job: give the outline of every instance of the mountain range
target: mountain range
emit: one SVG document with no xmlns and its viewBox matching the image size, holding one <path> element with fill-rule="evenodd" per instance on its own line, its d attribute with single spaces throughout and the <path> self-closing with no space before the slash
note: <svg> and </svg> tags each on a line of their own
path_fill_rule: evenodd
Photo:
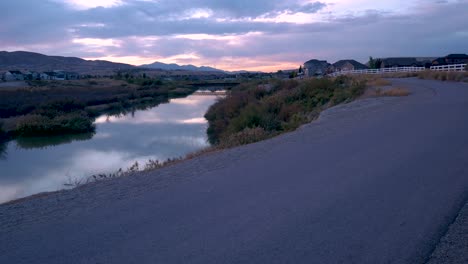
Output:
<svg viewBox="0 0 468 264">
<path fill-rule="evenodd" d="M 155 63 L 138 66 L 144 68 L 152 69 L 173 70 L 197 71 L 214 72 L 225 72 L 225 71 L 218 69 L 210 67 L 204 66 L 199 67 L 192 65 L 185 65 L 171 64 L 167 64 L 159 62 L 153 62 Z"/>
<path fill-rule="evenodd" d="M 20 70 L 43 71 L 58 70 L 73 71 L 81 73 L 96 73 L 124 69 L 130 69 L 135 68 L 135 66 L 121 63 L 117 63 L 101 60 L 86 60 L 75 57 L 49 56 L 33 52 L 19 51 L 12 52 L 0 51 L 0 70 Z"/>
<path fill-rule="evenodd" d="M 75 57 L 51 56 L 38 53 L 23 51 L 13 51 L 15 52 L 0 51 L 0 70 L 19 70 L 42 71 L 61 70 L 77 72 L 83 74 L 97 74 L 106 73 L 117 70 L 133 69 L 140 68 L 170 70 L 178 70 L 202 72 L 225 72 L 221 70 L 204 66 L 199 67 L 192 65 L 164 64 L 160 62 L 144 65 L 138 67 L 130 64 L 118 63 L 102 60 L 87 60 Z"/>
</svg>

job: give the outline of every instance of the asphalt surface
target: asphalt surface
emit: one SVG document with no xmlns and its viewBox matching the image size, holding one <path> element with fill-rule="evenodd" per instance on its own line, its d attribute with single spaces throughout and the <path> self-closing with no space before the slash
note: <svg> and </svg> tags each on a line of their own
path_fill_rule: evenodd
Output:
<svg viewBox="0 0 468 264">
<path fill-rule="evenodd" d="M 114 180 L 0 206 L 0 263 L 375 263 L 425 263 L 468 199 L 468 84 L 400 79 L 394 81 L 395 85 L 409 87 L 414 93 L 408 97 L 367 99 L 327 110 L 318 120 L 294 132 L 263 142 L 200 157 L 157 171 Z"/>
</svg>

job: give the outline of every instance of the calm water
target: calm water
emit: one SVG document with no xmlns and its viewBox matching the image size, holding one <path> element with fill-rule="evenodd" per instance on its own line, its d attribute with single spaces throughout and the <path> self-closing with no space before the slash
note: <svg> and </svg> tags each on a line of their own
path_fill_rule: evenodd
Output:
<svg viewBox="0 0 468 264">
<path fill-rule="evenodd" d="M 0 160 L 0 203 L 10 200 L 41 192 L 63 189 L 65 183 L 75 179 L 82 179 L 94 174 L 115 172 L 120 168 L 126 169 L 136 161 L 143 165 L 150 159 L 164 160 L 181 156 L 208 146 L 206 133 L 207 123 L 203 117 L 208 108 L 216 101 L 217 96 L 195 95 L 180 99 L 174 99 L 167 103 L 145 111 L 138 111 L 121 117 L 113 117 L 101 116 L 96 121 L 97 128 L 95 135 L 86 135 L 46 138 L 24 139 L 8 142 L 6 146 L 0 146 L 1 155 Z"/>
</svg>

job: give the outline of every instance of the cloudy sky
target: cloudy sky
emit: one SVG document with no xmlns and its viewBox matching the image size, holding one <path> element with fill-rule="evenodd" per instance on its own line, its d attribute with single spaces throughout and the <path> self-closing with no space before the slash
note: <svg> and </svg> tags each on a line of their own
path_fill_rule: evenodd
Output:
<svg viewBox="0 0 468 264">
<path fill-rule="evenodd" d="M 398 56 L 441 56 L 450 53 L 468 53 L 468 0 L 299 0 L 39 0 L 0 0 L 0 50 L 25 50 L 53 55 L 74 56 L 90 59 L 102 59 L 138 65 L 158 61 L 169 63 L 204 65 L 230 70 L 258 70 L 271 71 L 296 67 L 310 58 L 326 59 L 331 62 L 343 58 L 352 58 L 364 63 L 369 56 L 379 57 Z"/>
</svg>

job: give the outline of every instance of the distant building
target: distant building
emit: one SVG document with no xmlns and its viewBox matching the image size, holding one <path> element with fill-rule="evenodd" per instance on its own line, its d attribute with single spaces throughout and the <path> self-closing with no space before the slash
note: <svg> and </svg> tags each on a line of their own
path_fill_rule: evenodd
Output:
<svg viewBox="0 0 468 264">
<path fill-rule="evenodd" d="M 12 71 L 8 71 L 3 74 L 3 78 L 1 78 L 5 81 L 19 81 L 24 80 L 24 76 L 22 72 L 17 70 L 10 70 Z"/>
<path fill-rule="evenodd" d="M 432 65 L 436 65 L 434 66 L 440 65 L 459 64 L 463 64 L 468 63 L 468 55 L 464 54 L 451 54 L 445 57 L 439 58 L 438 58 L 432 61 Z"/>
<path fill-rule="evenodd" d="M 56 70 L 54 71 L 50 71 L 41 73 L 38 77 L 42 80 L 74 80 L 79 79 L 80 75 L 79 74 L 74 72 L 69 72 L 60 70 Z"/>
<path fill-rule="evenodd" d="M 78 73 L 70 72 L 59 70 L 54 70 L 52 76 L 54 77 L 51 79 L 56 80 L 74 80 L 79 79 L 79 75 Z"/>
<path fill-rule="evenodd" d="M 381 67 L 382 68 L 402 67 L 421 67 L 425 65 L 425 63 L 421 61 L 418 61 L 416 58 L 412 57 L 403 57 L 399 58 L 389 58 L 381 59 L 382 62 Z"/>
<path fill-rule="evenodd" d="M 432 65 L 436 65 L 434 66 L 441 65 L 446 65 L 446 63 L 445 58 L 441 58 L 443 57 L 439 58 L 438 58 L 432 61 Z"/>
<path fill-rule="evenodd" d="M 78 73 L 74 72 L 65 72 L 66 79 L 69 80 L 75 80 L 80 79 L 80 75 Z"/>
<path fill-rule="evenodd" d="M 57 70 L 53 72 L 53 80 L 66 80 L 66 73 L 63 71 Z"/>
<path fill-rule="evenodd" d="M 464 54 L 451 54 L 447 56 L 446 57 L 446 62 L 449 64 L 461 64 L 468 63 L 468 55 Z"/>
<path fill-rule="evenodd" d="M 39 75 L 39 79 L 42 80 L 52 80 L 52 76 L 51 76 L 46 72 L 41 73 Z"/>
<path fill-rule="evenodd" d="M 41 75 L 41 79 L 44 80 L 55 80 L 55 74 L 56 76 L 55 72 L 51 71 L 47 72 L 43 72 Z"/>
<path fill-rule="evenodd" d="M 333 66 L 334 71 L 346 71 L 359 70 L 365 69 L 369 68 L 365 65 L 358 62 L 354 60 L 341 60 L 339 61 L 334 63 Z"/>
<path fill-rule="evenodd" d="M 35 80 L 39 79 L 39 73 L 35 72 L 27 71 L 23 71 L 24 80 Z"/>
<path fill-rule="evenodd" d="M 303 68 L 305 77 L 321 76 L 324 75 L 328 72 L 331 65 L 325 60 L 319 60 L 313 59 L 304 63 Z"/>
</svg>

